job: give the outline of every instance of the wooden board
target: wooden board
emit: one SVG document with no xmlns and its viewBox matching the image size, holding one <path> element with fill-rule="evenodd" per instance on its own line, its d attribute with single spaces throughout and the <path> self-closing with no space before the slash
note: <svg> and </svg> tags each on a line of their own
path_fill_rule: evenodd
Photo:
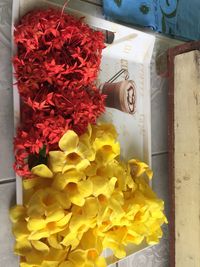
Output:
<svg viewBox="0 0 200 267">
<path fill-rule="evenodd" d="M 169 79 L 170 83 L 169 96 L 169 165 L 171 204 L 170 233 L 171 245 L 170 266 L 185 267 L 200 267 L 200 52 L 192 49 L 200 48 L 200 45 L 197 41 L 196 43 L 183 45 L 169 51 Z"/>
</svg>

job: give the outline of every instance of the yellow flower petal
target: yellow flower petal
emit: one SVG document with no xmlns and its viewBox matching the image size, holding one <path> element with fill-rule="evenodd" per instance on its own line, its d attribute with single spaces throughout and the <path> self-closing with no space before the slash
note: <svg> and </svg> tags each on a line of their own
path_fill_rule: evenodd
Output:
<svg viewBox="0 0 200 267">
<path fill-rule="evenodd" d="M 20 267 L 38 267 L 41 265 L 38 265 L 30 263 L 24 262 L 20 262 Z"/>
<path fill-rule="evenodd" d="M 26 214 L 26 208 L 24 206 L 19 205 L 12 207 L 10 210 L 10 218 L 13 223 L 15 223 L 22 218 L 24 218 Z"/>
<path fill-rule="evenodd" d="M 117 182 L 117 178 L 113 177 L 109 180 L 99 176 L 95 176 L 91 178 L 91 181 L 93 185 L 93 194 L 94 196 L 105 195 L 106 197 L 110 197 L 114 190 L 116 182 Z"/>
<path fill-rule="evenodd" d="M 69 171 L 62 174 L 62 173 L 56 175 L 53 182 L 52 186 L 59 190 L 64 190 L 64 189 L 68 183 L 72 182 L 77 183 L 81 178 L 85 177 L 84 174 L 81 173 L 74 169 L 73 169 Z"/>
<path fill-rule="evenodd" d="M 49 166 L 53 173 L 63 172 L 62 171 L 63 167 L 66 161 L 66 157 L 64 153 L 65 152 L 59 151 L 50 151 L 49 153 L 48 162 Z"/>
<path fill-rule="evenodd" d="M 29 179 L 27 179 L 23 180 L 23 187 L 26 191 L 27 190 L 34 188 L 39 182 L 38 178 L 36 176 L 35 178 Z"/>
<path fill-rule="evenodd" d="M 82 171 L 86 169 L 90 164 L 90 163 L 87 159 L 83 159 L 79 158 L 78 161 L 79 162 L 67 162 L 63 168 L 62 173 L 68 172 L 69 171 L 73 169 L 76 169 L 78 171 Z"/>
<path fill-rule="evenodd" d="M 146 163 L 140 161 L 135 159 L 130 159 L 128 163 L 130 164 L 132 172 L 134 177 L 140 177 L 143 173 L 147 173 L 146 174 L 150 180 L 153 176 L 153 172 L 152 171 Z"/>
<path fill-rule="evenodd" d="M 76 250 L 70 253 L 68 258 L 70 261 L 78 266 L 83 267 L 81 266 L 85 266 L 84 263 L 85 265 L 87 254 L 87 252 L 79 249 Z"/>
<path fill-rule="evenodd" d="M 66 188 L 67 189 L 65 189 L 69 197 L 71 202 L 76 205 L 81 206 L 83 206 L 85 201 L 81 194 L 80 193 L 78 189 L 78 187 L 76 183 L 69 183 Z"/>
<path fill-rule="evenodd" d="M 72 213 L 68 213 L 65 217 L 58 221 L 57 220 L 57 225 L 58 227 L 62 227 L 67 225 L 72 215 Z"/>
<path fill-rule="evenodd" d="M 32 248 L 31 243 L 26 239 L 28 238 L 22 238 L 20 241 L 16 242 L 14 249 L 15 254 L 22 256 L 24 256 L 32 250 Z"/>
<path fill-rule="evenodd" d="M 58 236 L 59 235 L 55 234 L 50 236 L 47 238 L 47 240 L 50 246 L 56 249 L 62 249 L 62 244 L 61 246 L 60 242 L 58 238 Z"/>
<path fill-rule="evenodd" d="M 65 247 L 71 246 L 72 250 L 76 248 L 79 245 L 80 241 L 77 237 L 77 232 L 73 231 L 69 232 L 68 230 L 68 233 L 66 233 L 64 238 L 62 242 L 60 243 L 65 246 L 67 246 Z"/>
<path fill-rule="evenodd" d="M 66 151 L 69 153 L 75 150 L 79 142 L 79 140 L 78 136 L 74 131 L 70 130 L 68 130 L 62 137 L 59 142 L 59 146 L 61 150 Z"/>
<path fill-rule="evenodd" d="M 96 259 L 95 263 L 96 267 L 106 267 L 107 265 L 105 258 L 102 257 L 98 257 L 100 258 Z"/>
<path fill-rule="evenodd" d="M 43 258 L 43 254 L 40 252 L 34 249 L 31 250 L 33 251 L 31 251 L 27 254 L 24 256 L 23 260 L 27 262 L 28 263 L 32 264 L 34 267 L 37 266 L 41 266 L 42 264 Z"/>
<path fill-rule="evenodd" d="M 41 267 L 58 267 L 59 261 L 49 261 L 45 260 L 44 262 L 43 260 Z"/>
<path fill-rule="evenodd" d="M 46 226 L 46 222 L 45 219 L 41 219 L 42 218 L 38 219 L 29 219 L 28 224 L 27 222 L 27 227 L 29 231 L 36 231 L 42 229 Z"/>
<path fill-rule="evenodd" d="M 92 146 L 91 141 L 85 134 L 85 138 L 84 135 L 80 137 L 80 141 L 79 143 L 78 150 L 82 156 L 83 157 L 89 160 L 90 161 L 94 161 L 95 159 L 95 155 L 96 153 Z"/>
<path fill-rule="evenodd" d="M 72 262 L 68 261 L 65 261 L 58 266 L 60 267 L 76 267 Z"/>
<path fill-rule="evenodd" d="M 82 181 L 78 183 L 78 190 L 80 194 L 84 197 L 86 197 L 90 196 L 93 192 L 93 186 L 92 182 L 88 179 L 89 180 Z"/>
<path fill-rule="evenodd" d="M 69 165 L 75 165 L 79 163 L 83 158 L 83 155 L 77 150 L 72 151 L 71 153 L 67 152 L 65 152 L 66 156 L 66 164 Z"/>
<path fill-rule="evenodd" d="M 79 247 L 84 250 L 88 250 L 88 258 L 96 260 L 100 254 L 101 254 L 103 250 L 102 241 L 100 237 L 98 235 L 98 231 L 97 233 L 96 229 L 89 229 L 88 231 L 84 233 L 81 239 L 80 245 Z"/>
<path fill-rule="evenodd" d="M 84 171 L 87 176 L 95 176 L 97 171 L 98 166 L 96 162 L 90 162 L 90 164 Z"/>
<path fill-rule="evenodd" d="M 115 256 L 119 259 L 121 259 L 125 257 L 126 257 L 126 253 L 123 245 L 120 245 L 114 242 L 109 242 L 109 241 L 105 243 L 104 244 L 105 248 L 110 248 L 113 252 Z"/>
<path fill-rule="evenodd" d="M 44 205 L 43 207 L 42 202 L 33 204 L 35 202 L 30 201 L 29 204 L 28 208 L 27 213 L 29 217 L 36 218 L 42 216 L 44 214 L 45 210 Z"/>
<path fill-rule="evenodd" d="M 78 214 L 74 214 L 71 219 L 70 221 L 69 228 L 72 232 L 77 231 L 82 228 L 83 231 L 85 226 L 85 229 L 88 229 L 84 231 L 87 231 L 89 229 L 90 225 L 90 224 L 92 221 L 93 220 L 89 218 L 89 220 L 86 216 Z"/>
<path fill-rule="evenodd" d="M 120 148 L 119 143 L 109 137 L 105 134 L 100 138 L 96 138 L 96 139 L 93 144 L 95 151 L 97 151 L 96 158 L 96 160 L 100 163 L 104 162 L 107 163 L 111 161 L 115 158 L 120 154 Z"/>
<path fill-rule="evenodd" d="M 90 164 L 89 160 L 85 159 L 83 160 L 82 160 L 77 164 L 76 169 L 80 171 L 85 170 Z"/>
<path fill-rule="evenodd" d="M 61 209 L 59 210 L 53 211 L 48 213 L 48 215 L 45 221 L 47 222 L 45 223 L 53 222 L 57 222 L 64 218 L 65 217 L 65 213 L 63 209 Z"/>
<path fill-rule="evenodd" d="M 42 230 L 44 229 L 32 232 L 31 233 L 28 238 L 28 240 L 39 240 L 43 238 L 48 238 L 50 235 L 49 231 L 45 228 L 46 229 Z"/>
<path fill-rule="evenodd" d="M 126 240 L 126 245 L 131 244 L 139 245 L 143 242 L 144 238 L 143 234 L 141 237 L 140 235 L 136 236 L 128 234 Z"/>
<path fill-rule="evenodd" d="M 27 228 L 27 223 L 24 221 L 20 221 L 16 223 L 13 226 L 13 233 L 16 239 L 16 240 L 20 240 L 27 237 L 29 234 L 29 232 Z"/>
<path fill-rule="evenodd" d="M 151 235 L 149 235 L 146 239 L 147 243 L 150 245 L 155 245 L 159 243 L 159 239 L 162 238 L 162 233 L 161 229 L 157 231 Z"/>
<path fill-rule="evenodd" d="M 65 194 L 65 192 L 59 192 L 56 196 L 57 203 L 64 209 L 69 209 L 71 205 L 71 202 L 68 195 Z"/>
<path fill-rule="evenodd" d="M 102 124 L 94 125 L 92 127 L 92 136 L 94 140 L 96 137 L 100 137 L 106 133 L 110 138 L 115 139 L 117 138 L 117 133 L 115 128 L 113 124 L 105 123 L 100 123 Z"/>
<path fill-rule="evenodd" d="M 51 171 L 46 165 L 42 164 L 38 165 L 32 168 L 31 171 L 34 175 L 36 175 L 40 177 L 47 178 L 51 178 L 53 177 L 53 173 Z"/>
<path fill-rule="evenodd" d="M 36 240 L 32 240 L 31 243 L 35 249 L 42 252 L 43 253 L 48 253 L 49 251 L 49 247 L 44 243 L 40 241 Z"/>
<path fill-rule="evenodd" d="M 99 207 L 97 198 L 93 197 L 88 197 L 85 202 L 84 206 L 82 208 L 83 214 L 88 218 L 93 218 L 97 215 Z"/>
<path fill-rule="evenodd" d="M 114 212 L 112 217 L 111 215 L 111 219 L 116 216 L 116 214 L 121 215 L 123 215 L 125 213 L 120 203 L 115 198 L 111 198 L 109 203 L 109 207 L 116 213 L 114 214 Z"/>
</svg>

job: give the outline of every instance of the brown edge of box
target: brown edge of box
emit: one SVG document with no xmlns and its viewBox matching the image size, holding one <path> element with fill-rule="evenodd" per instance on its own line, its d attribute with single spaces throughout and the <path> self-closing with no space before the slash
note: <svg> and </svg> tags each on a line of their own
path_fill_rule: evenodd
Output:
<svg viewBox="0 0 200 267">
<path fill-rule="evenodd" d="M 196 41 L 194 42 L 189 42 L 175 47 L 168 50 L 168 79 L 169 83 L 168 96 L 168 148 L 169 154 L 168 158 L 169 178 L 169 182 L 170 204 L 170 208 L 169 229 L 169 233 L 170 253 L 170 267 L 176 267 L 175 252 L 175 184 L 174 161 L 174 141 L 175 137 L 174 128 L 174 62 L 175 56 L 181 54 L 189 52 L 193 50 L 200 50 L 200 41 Z"/>
</svg>

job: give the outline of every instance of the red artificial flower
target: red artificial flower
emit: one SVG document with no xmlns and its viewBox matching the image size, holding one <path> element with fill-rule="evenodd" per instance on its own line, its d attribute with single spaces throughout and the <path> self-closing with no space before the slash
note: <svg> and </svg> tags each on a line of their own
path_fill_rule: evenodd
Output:
<svg viewBox="0 0 200 267">
<path fill-rule="evenodd" d="M 15 159 L 14 168 L 18 175 L 28 178 L 32 176 L 30 171 L 33 166 L 46 160 L 46 156 L 50 150 L 58 149 L 58 142 L 63 134 L 69 129 L 73 129 L 79 135 L 85 132 L 88 124 L 95 124 L 97 119 L 105 110 L 105 98 L 93 84 L 98 74 L 102 50 L 104 46 L 102 33 L 94 31 L 82 21 L 54 9 L 46 9 L 48 10 L 33 11 L 24 16 L 14 32 L 15 41 L 18 47 L 18 54 L 13 58 L 21 101 L 21 123 L 14 141 Z"/>
<path fill-rule="evenodd" d="M 85 86 L 94 82 L 98 74 L 101 58 L 101 53 L 104 46 L 104 37 L 101 32 L 92 30 L 88 25 L 84 24 L 82 19 L 77 19 L 67 14 L 61 14 L 61 10 L 50 9 L 45 10 L 33 11 L 23 17 L 20 23 L 16 28 L 14 34 L 15 42 L 18 47 L 18 55 L 13 59 L 18 85 L 19 92 L 23 100 L 27 102 L 27 98 L 33 100 L 38 97 L 38 94 L 43 94 L 42 91 L 46 94 L 57 91 L 61 92 L 70 88 L 77 88 Z"/>
<path fill-rule="evenodd" d="M 50 150 L 54 150 L 58 149 L 58 142 L 63 134 L 69 129 L 73 129 L 76 133 L 80 135 L 84 133 L 89 123 L 94 125 L 98 116 L 103 113 L 105 108 L 104 104 L 105 96 L 100 94 L 98 90 L 94 86 L 92 89 L 81 88 L 74 90 L 69 90 L 62 94 L 59 93 L 55 94 L 47 95 L 48 100 L 45 105 L 46 109 L 44 107 L 40 110 L 38 107 L 33 109 L 33 108 L 25 104 L 22 105 L 21 114 L 21 124 L 14 142 L 15 156 L 15 163 L 14 168 L 18 175 L 25 177 L 31 177 L 31 174 L 28 162 L 30 157 L 39 157 L 40 151 L 45 147 L 47 155 Z"/>
<path fill-rule="evenodd" d="M 33 112 L 30 108 L 26 108 L 22 114 L 23 122 L 17 132 L 17 135 L 14 140 L 15 161 L 14 168 L 17 174 L 23 177 L 27 178 L 32 176 L 30 170 L 34 165 L 29 161 L 34 158 L 34 159 L 39 161 L 40 154 L 45 147 L 45 155 L 47 155 L 50 150 L 54 150 L 58 149 L 58 143 L 63 134 L 70 128 L 70 119 L 66 119 L 59 115 L 54 116 L 53 112 L 49 115 L 39 112 Z M 44 159 L 47 156 L 43 156 Z"/>
</svg>

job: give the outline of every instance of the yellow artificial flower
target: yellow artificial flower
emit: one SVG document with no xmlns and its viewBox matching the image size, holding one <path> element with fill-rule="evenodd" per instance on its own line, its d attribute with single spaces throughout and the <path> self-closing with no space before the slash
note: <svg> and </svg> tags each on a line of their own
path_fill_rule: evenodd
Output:
<svg viewBox="0 0 200 267">
<path fill-rule="evenodd" d="M 89 179 L 91 181 L 93 188 L 93 194 L 96 198 L 97 197 L 100 195 L 105 195 L 108 199 L 111 196 L 115 188 L 115 185 L 117 181 L 117 178 L 115 177 L 110 178 L 112 179 L 107 179 L 103 177 L 99 176 L 94 176 Z"/>
<path fill-rule="evenodd" d="M 24 199 L 24 205 L 11 208 L 10 215 L 16 240 L 15 253 L 22 256 L 20 266 L 25 267 L 106 267 L 105 259 L 100 256 L 105 249 L 110 248 L 118 259 L 126 256 L 126 246 L 130 244 L 138 245 L 144 241 L 150 244 L 156 244 L 162 236 L 161 226 L 168 221 L 164 214 L 164 204 L 151 189 L 145 176 L 151 179 L 153 174 L 147 164 L 134 159 L 126 163 L 119 161 L 120 148 L 115 128 L 110 124 L 101 124 L 88 127 L 87 131 L 79 137 L 74 131 L 68 130 L 59 141 L 59 151 L 50 151 L 48 157 L 48 166 L 40 164 L 31 169 L 35 178 L 23 181 Z"/>
<path fill-rule="evenodd" d="M 72 169 L 64 173 L 57 173 L 54 177 L 53 183 L 52 184 L 53 188 L 57 189 L 58 190 L 64 190 L 69 183 L 78 183 L 79 181 L 86 180 L 86 176 L 84 172 L 77 171 L 76 169 Z"/>
<path fill-rule="evenodd" d="M 71 206 L 71 203 L 67 195 L 62 192 L 61 192 L 50 187 L 46 187 L 48 188 L 39 189 L 34 193 L 27 204 L 28 210 L 28 215 L 32 217 L 44 216 L 48 216 L 57 211 L 67 209 Z"/>
<path fill-rule="evenodd" d="M 95 156 L 94 152 L 86 145 L 90 142 L 87 140 L 89 137 L 88 135 L 84 135 L 84 137 L 80 138 L 78 136 L 74 131 L 70 130 L 68 130 L 62 137 L 59 142 L 59 147 L 62 151 L 50 151 L 49 154 L 49 164 L 50 168 L 54 173 L 61 172 L 63 173 L 71 169 L 76 169 L 79 171 L 86 169 L 90 164 L 90 161 L 94 160 Z"/>
<path fill-rule="evenodd" d="M 118 142 L 111 136 L 105 132 L 100 136 L 95 138 L 94 142 L 93 143 L 93 147 L 96 152 L 96 161 L 102 165 L 103 165 L 102 163 L 106 164 L 116 158 L 120 153 L 120 147 Z"/>
<path fill-rule="evenodd" d="M 41 218 L 31 218 L 28 220 L 27 227 L 31 233 L 29 236 L 29 239 L 32 240 L 37 240 L 43 238 L 47 238 L 52 235 L 63 231 L 66 227 L 70 219 L 71 215 L 71 213 L 66 213 L 61 211 L 57 211 L 46 217 L 45 219 Z"/>
<path fill-rule="evenodd" d="M 71 246 L 72 250 L 76 248 L 79 245 L 82 238 L 85 233 L 89 231 L 89 229 L 93 229 L 96 225 L 96 219 L 98 212 L 98 203 L 95 197 L 88 197 L 85 202 L 84 206 L 80 207 L 75 205 L 71 207 L 72 215 L 69 225 L 69 228 L 62 232 L 61 234 L 63 237 L 61 244 L 67 247 Z"/>
<path fill-rule="evenodd" d="M 67 261 L 65 261 L 58 266 L 60 267 L 107 267 L 105 259 L 99 256 L 98 252 L 94 249 L 93 250 L 92 248 L 87 250 L 77 249 L 69 254 Z"/>
<path fill-rule="evenodd" d="M 139 177 L 143 174 L 146 173 L 146 174 L 150 180 L 153 176 L 153 172 L 152 171 L 146 163 L 142 162 L 139 162 L 141 161 L 134 159 L 130 159 L 132 160 L 128 160 L 130 161 L 128 162 L 131 167 L 131 169 L 133 177 Z"/>
<path fill-rule="evenodd" d="M 18 206 L 13 207 L 10 212 L 10 217 L 12 222 L 14 222 L 13 231 L 13 233 L 16 239 L 15 249 L 15 253 L 19 255 L 24 256 L 28 253 L 30 253 L 32 250 L 36 250 L 43 253 L 48 253 L 49 251 L 49 247 L 43 242 L 38 240 L 32 241 L 28 240 L 31 233 L 28 228 L 27 221 L 27 209 L 23 206 L 18 205 Z"/>
<path fill-rule="evenodd" d="M 78 172 L 75 170 L 70 170 L 70 171 L 63 173 L 58 173 L 55 177 L 54 184 L 53 182 L 53 187 L 54 187 L 59 190 L 64 190 L 70 201 L 72 203 L 79 206 L 83 206 L 85 202 L 85 198 L 90 196 L 92 194 L 93 190 L 93 185 L 91 180 L 87 179 L 85 179 L 85 175 L 80 172 Z"/>
<path fill-rule="evenodd" d="M 22 181 L 23 183 L 23 201 L 24 203 L 28 203 L 30 199 L 37 190 L 48 187 L 52 187 L 51 186 L 54 179 L 48 179 L 37 176 L 37 177 L 32 178 L 30 179 L 26 179 Z"/>
<path fill-rule="evenodd" d="M 92 142 L 97 138 L 99 138 L 106 134 L 106 135 L 115 140 L 116 140 L 118 135 L 115 128 L 113 124 L 109 123 L 100 123 L 96 125 L 93 125 L 92 127 L 91 136 Z"/>
<path fill-rule="evenodd" d="M 45 254 L 45 255 L 41 252 L 37 251 L 33 249 L 32 251 L 28 253 L 22 258 L 22 262 L 20 263 L 20 267 L 26 267 L 30 266 L 35 267 L 58 267 L 60 263 L 64 261 L 67 256 L 68 252 L 69 249 L 59 249 L 50 248 L 48 253 Z"/>
<path fill-rule="evenodd" d="M 40 164 L 36 166 L 31 169 L 31 171 L 34 175 L 44 178 L 51 178 L 53 177 L 53 173 L 51 171 L 47 166 L 43 164 Z"/>
</svg>

